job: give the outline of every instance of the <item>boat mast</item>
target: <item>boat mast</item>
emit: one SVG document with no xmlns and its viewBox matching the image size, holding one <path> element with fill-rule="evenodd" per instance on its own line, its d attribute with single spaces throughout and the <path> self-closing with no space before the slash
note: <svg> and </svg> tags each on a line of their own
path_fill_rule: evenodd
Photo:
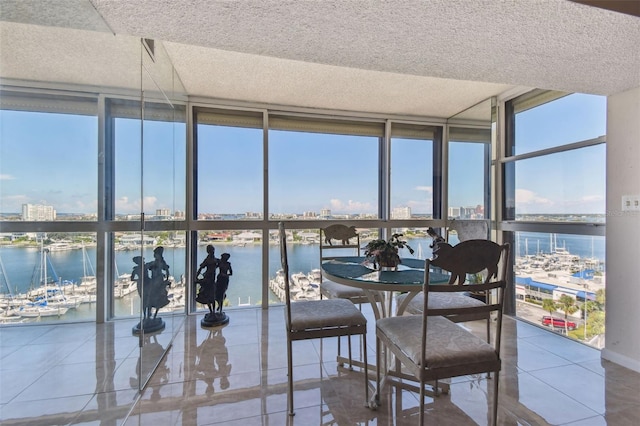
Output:
<svg viewBox="0 0 640 426">
<path fill-rule="evenodd" d="M 13 294 L 10 285 L 8 277 L 1 257 L 0 258 L 0 272 L 2 273 L 2 277 L 4 277 L 4 282 L 6 283 L 8 294 L 11 299 L 13 298 Z"/>
</svg>

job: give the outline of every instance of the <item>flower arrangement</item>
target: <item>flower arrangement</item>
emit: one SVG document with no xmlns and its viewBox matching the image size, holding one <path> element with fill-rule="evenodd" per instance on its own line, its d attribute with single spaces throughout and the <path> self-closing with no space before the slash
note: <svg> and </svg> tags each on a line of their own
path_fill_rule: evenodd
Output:
<svg viewBox="0 0 640 426">
<path fill-rule="evenodd" d="M 380 239 L 372 240 L 363 248 L 365 257 L 372 262 L 375 270 L 378 266 L 391 267 L 397 267 L 401 262 L 398 252 L 400 248 L 407 248 L 412 255 L 415 251 L 403 240 L 401 238 L 404 234 L 394 233 L 389 240 Z"/>
</svg>

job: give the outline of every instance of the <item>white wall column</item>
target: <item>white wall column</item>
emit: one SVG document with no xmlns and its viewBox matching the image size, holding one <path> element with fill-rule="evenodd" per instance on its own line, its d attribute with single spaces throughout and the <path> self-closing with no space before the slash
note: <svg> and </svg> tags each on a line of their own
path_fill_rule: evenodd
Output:
<svg viewBox="0 0 640 426">
<path fill-rule="evenodd" d="M 602 358 L 640 372 L 640 211 L 622 211 L 622 195 L 640 196 L 640 87 L 607 97 L 607 175 L 606 192 L 607 196 L 606 241 L 606 329 L 605 348 L 602 352 Z"/>
</svg>

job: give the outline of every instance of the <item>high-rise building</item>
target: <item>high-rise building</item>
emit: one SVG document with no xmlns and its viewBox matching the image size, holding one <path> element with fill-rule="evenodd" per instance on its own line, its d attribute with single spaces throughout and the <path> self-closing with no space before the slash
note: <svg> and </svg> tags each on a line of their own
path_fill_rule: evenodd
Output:
<svg viewBox="0 0 640 426">
<path fill-rule="evenodd" d="M 410 219 L 411 217 L 411 208 L 409 207 L 394 207 L 391 213 L 391 218 L 394 219 Z"/>
<path fill-rule="evenodd" d="M 56 212 L 52 206 L 48 205 L 30 204 L 22 204 L 22 221 L 52 221 L 56 219 Z"/>
</svg>

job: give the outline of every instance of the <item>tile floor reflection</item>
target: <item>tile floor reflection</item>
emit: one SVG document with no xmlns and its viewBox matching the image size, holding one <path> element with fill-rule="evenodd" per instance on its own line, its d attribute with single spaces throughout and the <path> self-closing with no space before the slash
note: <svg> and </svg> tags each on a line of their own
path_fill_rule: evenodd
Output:
<svg viewBox="0 0 640 426">
<path fill-rule="evenodd" d="M 153 358 L 156 351 L 169 350 L 152 374 L 148 385 L 140 395 L 136 391 L 140 370 L 150 369 L 157 366 L 141 363 L 136 337 L 131 334 L 132 322 L 122 321 L 100 325 L 78 324 L 0 327 L 0 424 L 5 425 L 237 425 L 417 425 L 417 394 L 391 385 L 383 390 L 380 406 L 375 412 L 365 407 L 360 372 L 341 369 L 336 363 L 337 339 L 294 342 L 295 418 L 288 417 L 286 411 L 286 349 L 282 306 L 266 311 L 253 308 L 227 311 L 231 322 L 220 329 L 207 329 L 200 326 L 201 315 L 180 320 L 175 339 L 171 342 L 171 329 L 150 338 L 147 355 Z M 510 318 L 505 318 L 499 412 L 500 425 L 635 425 L 640 422 L 640 374 L 600 359 L 599 351 L 569 340 L 542 328 Z M 487 376 L 479 375 L 453 379 L 450 394 L 429 399 L 427 406 L 427 423 L 435 425 L 487 425 L 490 405 Z M 368 356 L 373 360 L 375 344 L 374 327 L 370 325 Z M 484 323 L 469 325 L 482 336 Z M 362 350 L 354 338 L 355 354 Z M 373 315 L 363 307 L 372 325 Z"/>
</svg>

